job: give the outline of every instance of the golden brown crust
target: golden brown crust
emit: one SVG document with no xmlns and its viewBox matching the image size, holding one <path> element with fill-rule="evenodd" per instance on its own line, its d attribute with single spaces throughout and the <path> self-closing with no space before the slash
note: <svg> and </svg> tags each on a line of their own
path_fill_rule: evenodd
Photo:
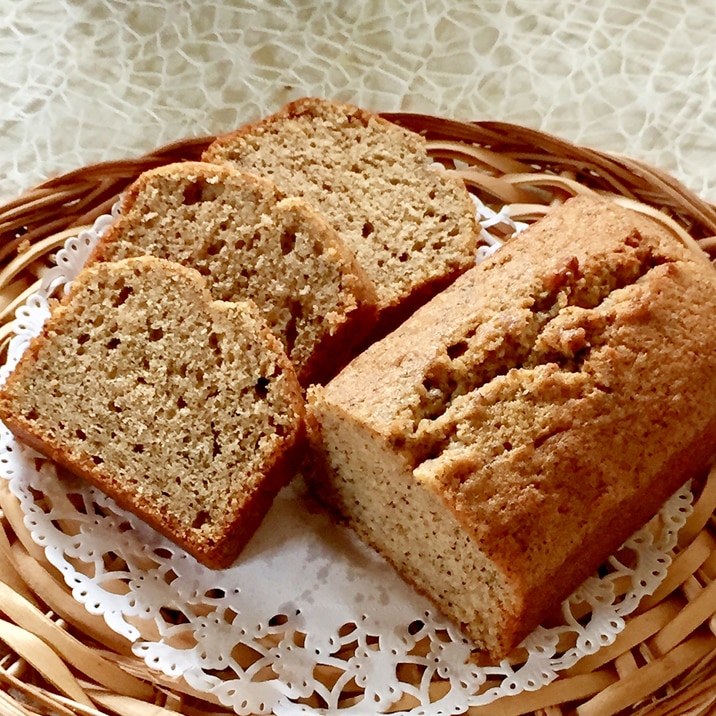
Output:
<svg viewBox="0 0 716 716">
<path fill-rule="evenodd" d="M 716 450 L 716 270 L 654 222 L 603 200 L 571 199 L 432 300 L 393 333 L 358 357 L 309 405 L 313 421 L 331 422 L 317 442 L 333 451 L 332 489 L 338 489 L 353 460 L 332 443 L 331 430 L 349 436 L 350 424 L 371 430 L 370 442 L 408 462 L 415 486 L 436 498 L 485 562 L 499 570 L 509 584 L 510 604 L 501 608 L 499 634 L 488 648 L 501 655 L 563 599 L 686 480 L 705 468 Z M 400 549 L 390 545 L 393 563 L 401 564 Z M 429 592 L 435 592 L 438 578 L 431 574 Z M 467 631 L 480 639 L 477 628 L 467 623 Z M 350 518 L 356 508 L 344 500 Z M 353 474 L 351 490 L 362 482 Z M 388 543 L 385 533 L 372 541 Z M 373 486 L 367 474 L 365 491 Z"/>
</svg>

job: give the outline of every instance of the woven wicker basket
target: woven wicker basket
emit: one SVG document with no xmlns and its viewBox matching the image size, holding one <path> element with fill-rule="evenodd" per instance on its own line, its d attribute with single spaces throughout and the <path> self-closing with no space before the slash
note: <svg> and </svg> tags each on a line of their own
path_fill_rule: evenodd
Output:
<svg viewBox="0 0 716 716">
<path fill-rule="evenodd" d="M 152 672 L 132 654 L 128 644 L 78 604 L 25 530 L 16 500 L 0 479 L 0 714 L 218 714 L 229 713 L 177 681 Z M 661 588 L 639 606 L 614 644 L 585 659 L 548 686 L 469 710 L 474 716 L 523 714 L 601 716 L 608 714 L 716 714 L 716 468 L 699 495 L 686 527 L 680 532 L 678 553 Z M 417 115 L 392 114 L 385 117 L 428 136 L 431 153 L 456 171 L 484 203 L 497 208 L 509 203 L 513 219 L 530 222 L 573 194 L 596 192 L 656 216 L 682 236 L 696 240 L 713 257 L 716 253 L 716 209 L 667 175 L 638 162 L 582 148 L 543 133 L 504 123 L 464 123 Z M 173 161 L 198 159 L 212 137 L 182 141 L 136 159 L 93 165 L 46 182 L 0 209 L 0 350 L 4 355 L 15 310 L 33 292 L 53 253 L 70 237 L 109 210 L 121 191 L 144 170 Z"/>
</svg>

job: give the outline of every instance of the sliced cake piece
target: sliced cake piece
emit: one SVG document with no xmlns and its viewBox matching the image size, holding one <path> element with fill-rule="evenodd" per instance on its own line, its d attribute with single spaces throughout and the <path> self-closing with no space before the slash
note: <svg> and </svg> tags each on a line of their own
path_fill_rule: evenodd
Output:
<svg viewBox="0 0 716 716">
<path fill-rule="evenodd" d="M 209 162 L 226 163 L 268 176 L 285 192 L 303 197 L 324 213 L 376 285 L 382 324 L 392 326 L 474 263 L 478 234 L 473 203 L 463 183 L 428 158 L 425 139 L 356 106 L 307 97 L 290 104 L 277 113 L 257 123 L 246 126 L 213 142 L 202 157 Z"/>
<path fill-rule="evenodd" d="M 257 527 L 280 487 L 292 476 L 302 449 L 304 426 L 303 397 L 293 367 L 253 303 L 214 301 L 197 271 L 154 257 L 144 257 L 97 264 L 83 270 L 21 359 L 0 392 L 0 418 L 23 441 L 106 492 L 208 566 L 218 568 L 230 564 Z"/>
<path fill-rule="evenodd" d="M 716 456 L 716 272 L 705 256 L 687 247 L 652 220 L 605 201 L 585 198 L 571 200 L 542 219 L 412 315 L 400 328 L 364 352 L 325 387 L 316 387 L 309 396 L 309 431 L 324 465 L 323 481 L 313 478 L 318 494 L 346 518 L 352 526 L 496 660 L 503 657 L 651 516 L 689 478 L 698 476 Z"/>
<path fill-rule="evenodd" d="M 303 385 L 326 380 L 346 363 L 377 319 L 375 288 L 326 219 L 299 198 L 285 198 L 269 180 L 237 171 L 230 167 L 197 162 L 170 164 L 142 174 L 125 194 L 118 220 L 106 231 L 91 260 L 114 260 L 147 254 L 163 257 L 197 269 L 206 277 L 213 296 L 221 300 L 251 299 L 258 305 L 271 328 L 281 339 Z"/>
</svg>

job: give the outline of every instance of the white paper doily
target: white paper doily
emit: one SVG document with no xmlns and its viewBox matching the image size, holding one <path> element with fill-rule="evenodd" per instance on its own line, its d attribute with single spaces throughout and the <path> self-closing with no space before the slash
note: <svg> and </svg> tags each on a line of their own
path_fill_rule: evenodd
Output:
<svg viewBox="0 0 716 716">
<path fill-rule="evenodd" d="M 628 541 L 622 550 L 563 604 L 561 625 L 539 628 L 525 640 L 525 663 L 479 666 L 471 658 L 471 644 L 395 574 L 389 566 L 345 528 L 335 525 L 312 501 L 299 478 L 279 494 L 273 508 L 235 566 L 219 572 L 208 570 L 94 488 L 64 473 L 59 480 L 54 465 L 22 445 L 0 423 L 0 472 L 21 504 L 27 529 L 89 613 L 102 615 L 109 626 L 132 642 L 133 652 L 153 668 L 172 676 L 182 676 L 191 687 L 211 695 L 239 714 L 377 714 L 392 710 L 413 716 L 456 714 L 506 695 L 542 687 L 582 657 L 612 642 L 643 595 L 652 593 L 664 578 L 676 537 L 691 510 L 692 494 L 686 486 L 667 502 L 657 518 Z M 48 315 L 48 296 L 75 277 L 90 250 L 111 218 L 102 216 L 90 230 L 68 241 L 39 291 L 18 312 L 13 340 L 0 379 L 4 379 Z M 507 212 L 492 213 L 478 203 L 484 230 L 510 221 Z M 615 586 L 627 579 L 626 592 Z"/>
</svg>

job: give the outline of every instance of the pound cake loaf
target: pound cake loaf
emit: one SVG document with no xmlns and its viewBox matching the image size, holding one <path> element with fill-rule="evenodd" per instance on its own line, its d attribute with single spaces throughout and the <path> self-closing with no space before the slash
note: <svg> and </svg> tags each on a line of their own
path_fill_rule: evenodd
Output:
<svg viewBox="0 0 716 716">
<path fill-rule="evenodd" d="M 684 245 L 653 220 L 604 200 L 578 197 L 555 209 L 416 312 L 402 326 L 363 353 L 326 386 L 309 392 L 309 433 L 322 466 L 313 479 L 317 493 L 422 592 L 496 660 L 506 655 L 637 529 L 686 481 L 706 468 L 716 451 L 716 272 L 704 255 Z"/>
<path fill-rule="evenodd" d="M 213 301 L 199 272 L 159 258 L 140 257 L 86 267 L 53 310 L 39 337 L 35 338 L 0 391 L 0 418 L 21 440 L 107 493 L 208 566 L 216 569 L 229 565 L 256 529 L 278 490 L 289 480 L 305 446 L 304 402 L 294 369 L 253 303 Z"/>
<path fill-rule="evenodd" d="M 462 182 L 428 159 L 425 139 L 356 106 L 315 98 L 305 98 L 289 104 L 275 114 L 214 141 L 202 156 L 207 161 L 229 164 L 270 177 L 285 193 L 301 196 L 325 214 L 376 286 L 382 325 L 394 324 L 474 263 L 478 234 L 475 206 Z"/>
<path fill-rule="evenodd" d="M 142 174 L 126 192 L 121 207 L 121 213 L 102 238 L 91 259 L 111 261 L 148 254 L 176 261 L 194 268 L 207 278 L 213 297 L 224 300 L 250 299 L 258 305 L 272 330 L 281 339 L 303 385 L 327 380 L 348 361 L 376 321 L 376 294 L 372 283 L 325 218 L 297 197 L 285 198 L 269 180 L 237 171 L 230 167 L 198 162 L 169 164 Z"/>
</svg>

